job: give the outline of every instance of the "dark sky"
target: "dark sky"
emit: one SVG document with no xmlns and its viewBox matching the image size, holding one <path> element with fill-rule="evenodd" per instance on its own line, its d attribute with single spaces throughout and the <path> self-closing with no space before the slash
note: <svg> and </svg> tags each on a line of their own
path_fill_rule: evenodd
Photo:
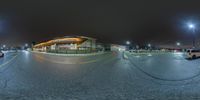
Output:
<svg viewBox="0 0 200 100">
<path fill-rule="evenodd" d="M 57 37 L 68 35 L 81 35 L 90 36 L 96 38 L 102 42 L 107 42 L 123 44 L 127 39 L 135 43 L 140 43 L 140 44 L 149 42 L 154 43 L 165 43 L 177 41 L 190 42 L 191 37 L 190 33 L 186 27 L 185 28 L 187 22 L 190 21 L 197 23 L 200 18 L 200 2 L 197 0 L 70 0 L 4 0 L 0 0 L 0 38 L 1 43 L 16 44 L 22 44 L 28 42 L 37 41 L 35 42 L 43 41 Z"/>
</svg>

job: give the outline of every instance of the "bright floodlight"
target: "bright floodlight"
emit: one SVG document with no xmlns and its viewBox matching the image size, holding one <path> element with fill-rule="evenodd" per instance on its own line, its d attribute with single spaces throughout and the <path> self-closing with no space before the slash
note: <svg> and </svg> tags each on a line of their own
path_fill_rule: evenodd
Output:
<svg viewBox="0 0 200 100">
<path fill-rule="evenodd" d="M 151 44 L 148 44 L 148 47 L 151 47 Z"/>
<path fill-rule="evenodd" d="M 195 48 L 195 33 L 196 27 L 194 23 L 188 23 L 187 25 L 190 30 L 192 31 L 193 35 L 193 42 L 192 45 L 193 43 L 193 48 Z"/>
<path fill-rule="evenodd" d="M 178 46 L 180 46 L 180 43 L 178 42 L 175 44 Z"/>
<path fill-rule="evenodd" d="M 195 27 L 195 25 L 190 23 L 189 25 L 188 23 L 188 27 L 191 29 L 194 29 Z"/>
<path fill-rule="evenodd" d="M 26 42 L 25 46 L 28 47 L 28 44 Z"/>
<path fill-rule="evenodd" d="M 129 45 L 130 43 L 130 41 L 126 41 L 126 44 Z"/>
<path fill-rule="evenodd" d="M 3 45 L 3 48 L 7 47 L 5 46 L 7 45 Z"/>
</svg>

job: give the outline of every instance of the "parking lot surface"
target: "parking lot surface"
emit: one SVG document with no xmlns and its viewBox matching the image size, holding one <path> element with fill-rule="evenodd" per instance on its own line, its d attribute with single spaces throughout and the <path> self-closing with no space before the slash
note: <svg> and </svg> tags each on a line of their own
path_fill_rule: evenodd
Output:
<svg viewBox="0 0 200 100">
<path fill-rule="evenodd" d="M 200 63 L 200 59 L 190 60 L 185 59 L 184 54 L 180 53 L 153 54 L 149 55 L 134 55 L 128 54 L 128 59 L 124 59 L 122 52 L 111 52 L 96 56 L 78 57 L 64 57 L 41 54 L 31 53 L 27 51 L 15 52 L 6 53 L 4 58 L 0 58 L 0 99 L 29 100 L 66 100 L 66 99 L 73 100 L 183 100 L 200 99 Z"/>
</svg>

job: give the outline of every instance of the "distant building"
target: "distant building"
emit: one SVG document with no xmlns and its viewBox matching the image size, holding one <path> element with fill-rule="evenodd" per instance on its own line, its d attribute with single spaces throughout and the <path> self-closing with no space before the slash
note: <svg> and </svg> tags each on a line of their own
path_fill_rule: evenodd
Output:
<svg viewBox="0 0 200 100">
<path fill-rule="evenodd" d="M 97 45 L 97 49 L 101 51 L 124 51 L 126 48 L 127 47 L 123 45 L 113 44 L 106 44 L 98 43 Z"/>
<path fill-rule="evenodd" d="M 56 51 L 69 50 L 96 50 L 96 39 L 88 37 L 82 36 L 64 36 L 66 37 L 56 38 L 55 39 L 40 43 L 33 46 L 33 50 L 37 51 L 41 51 L 45 52 L 49 51 L 53 51 L 58 50 Z"/>
<path fill-rule="evenodd" d="M 126 50 L 126 46 L 122 45 L 115 44 L 111 44 L 111 49 L 110 47 L 111 51 L 125 51 Z"/>
</svg>

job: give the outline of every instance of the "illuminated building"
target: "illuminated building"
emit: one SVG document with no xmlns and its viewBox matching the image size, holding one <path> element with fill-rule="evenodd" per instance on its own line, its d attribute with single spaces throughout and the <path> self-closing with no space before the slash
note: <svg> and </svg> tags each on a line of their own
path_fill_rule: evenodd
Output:
<svg viewBox="0 0 200 100">
<path fill-rule="evenodd" d="M 96 39 L 88 37 L 82 36 L 64 36 L 66 37 L 56 38 L 55 39 L 40 43 L 33 46 L 33 50 L 36 51 L 48 52 L 49 51 L 61 51 L 72 50 L 70 51 L 77 50 L 88 50 L 92 51 L 96 50 Z"/>
</svg>

